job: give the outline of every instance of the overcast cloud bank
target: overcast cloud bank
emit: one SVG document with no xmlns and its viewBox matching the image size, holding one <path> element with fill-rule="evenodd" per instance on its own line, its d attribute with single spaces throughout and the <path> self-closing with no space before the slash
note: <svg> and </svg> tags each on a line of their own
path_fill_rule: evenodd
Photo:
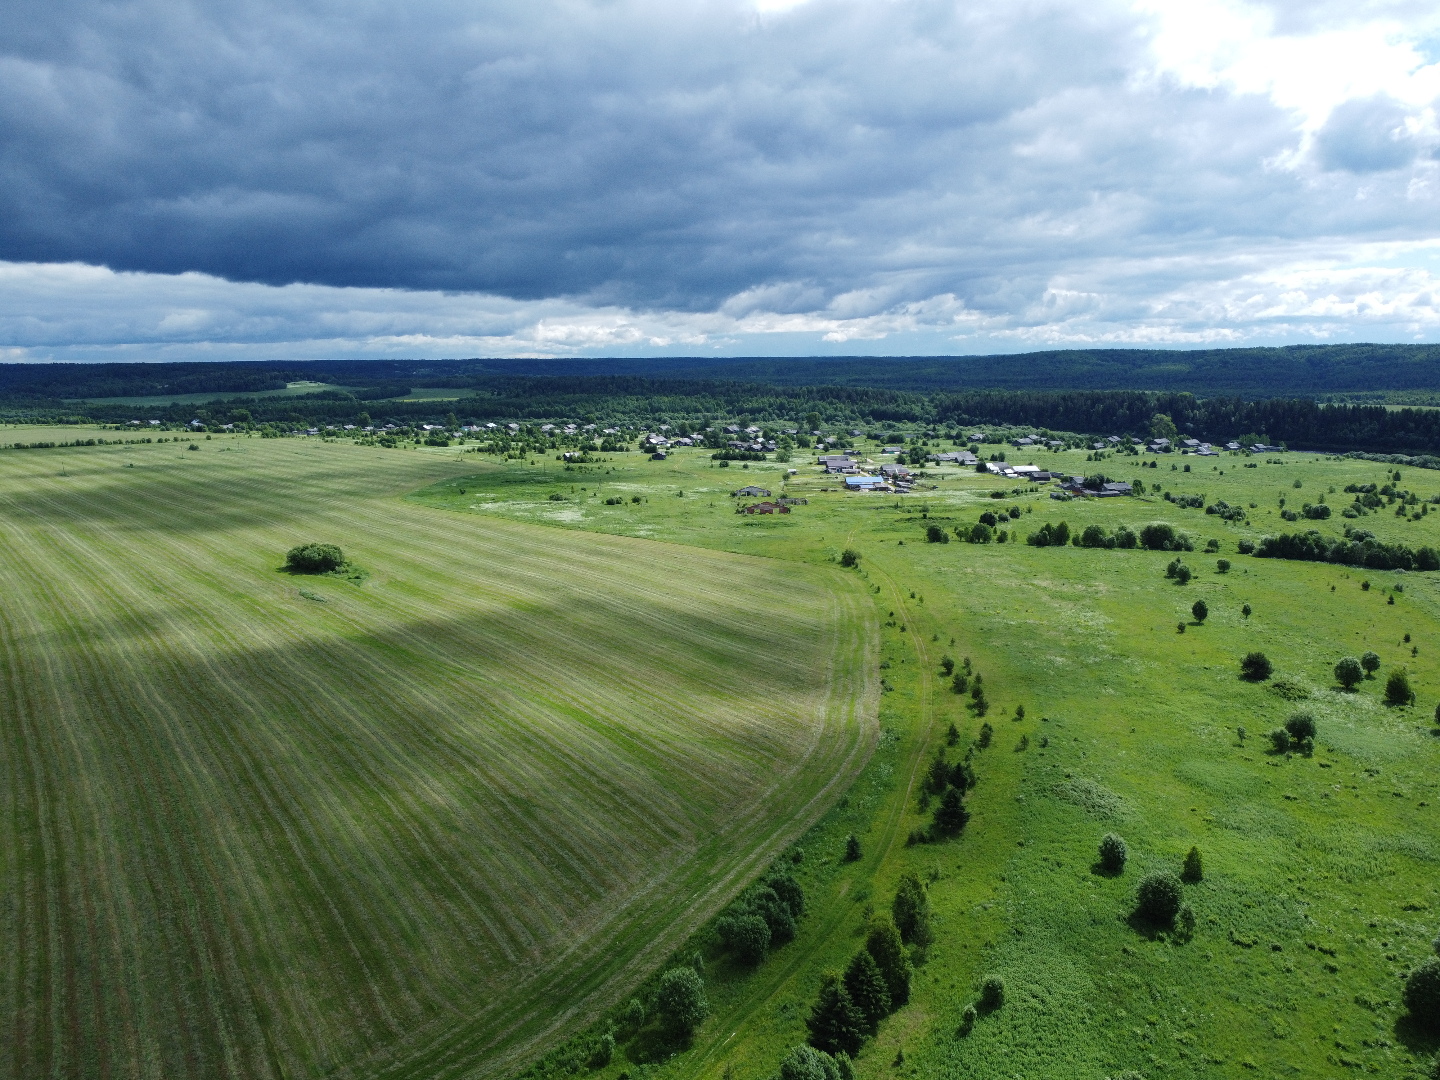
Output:
<svg viewBox="0 0 1440 1080">
<path fill-rule="evenodd" d="M 984 352 L 1068 344 L 1190 344 L 1434 339 L 1440 318 L 1440 129 L 1440 16 L 1429 3 L 1128 4 L 868 2 L 457 4 L 86 2 L 10 2 L 0 69 L 0 259 L 0 346 L 6 359 L 145 359 L 612 353 Z"/>
</svg>

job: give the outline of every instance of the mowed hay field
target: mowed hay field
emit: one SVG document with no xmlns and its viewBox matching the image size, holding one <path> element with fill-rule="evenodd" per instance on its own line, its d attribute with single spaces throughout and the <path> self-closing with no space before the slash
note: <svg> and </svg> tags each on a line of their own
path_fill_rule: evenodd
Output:
<svg viewBox="0 0 1440 1080">
<path fill-rule="evenodd" d="M 223 438 L 198 443 L 0 452 L 0 713 L 3 729 L 0 940 L 0 1071 L 9 1076 L 234 1077 L 503 1074 L 603 1008 L 679 944 L 849 786 L 874 744 L 874 615 L 862 589 L 836 570 L 444 512 L 396 496 L 474 467 L 450 453 L 398 452 L 295 440 Z M 307 540 L 339 543 L 367 578 L 294 578 L 277 570 L 288 547 Z"/>
</svg>

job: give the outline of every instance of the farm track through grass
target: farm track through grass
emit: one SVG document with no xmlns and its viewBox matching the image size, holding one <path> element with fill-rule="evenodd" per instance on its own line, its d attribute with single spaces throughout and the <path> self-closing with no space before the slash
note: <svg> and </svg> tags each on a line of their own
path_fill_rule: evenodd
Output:
<svg viewBox="0 0 1440 1080">
<path fill-rule="evenodd" d="M 0 455 L 0 702 L 5 724 L 1 1003 L 9 1020 L 0 1067 L 9 1076 L 423 1076 L 501 1074 L 589 1017 L 661 959 L 825 809 L 862 766 L 874 741 L 874 618 L 869 598 L 834 570 L 443 513 L 394 496 L 462 468 L 450 454 L 398 453 L 286 440 L 220 439 L 190 453 L 175 444 Z M 336 542 L 371 575 L 363 584 L 277 573 L 284 550 L 305 539 Z"/>
</svg>

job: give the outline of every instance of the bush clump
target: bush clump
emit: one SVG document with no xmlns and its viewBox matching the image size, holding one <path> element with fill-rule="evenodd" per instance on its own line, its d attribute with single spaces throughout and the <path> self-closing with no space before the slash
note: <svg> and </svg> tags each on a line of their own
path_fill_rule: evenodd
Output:
<svg viewBox="0 0 1440 1080">
<path fill-rule="evenodd" d="M 1142 526 L 1138 537 L 1140 546 L 1148 550 L 1177 551 L 1194 551 L 1194 545 L 1192 540 L 1169 523 L 1156 522 Z"/>
<path fill-rule="evenodd" d="M 670 1036 L 677 1039 L 688 1038 L 709 1014 L 709 1007 L 704 992 L 703 982 L 693 968 L 686 966 L 669 969 L 661 976 L 656 996 L 656 1011 L 662 1025 Z"/>
<path fill-rule="evenodd" d="M 1317 735 L 1317 727 L 1314 715 L 1306 711 L 1299 711 L 1291 715 L 1285 722 L 1285 728 L 1292 740 L 1300 744 L 1303 751 L 1309 749 Z"/>
<path fill-rule="evenodd" d="M 1440 1033 L 1440 958 L 1432 957 L 1422 962 L 1407 978 L 1403 993 L 1403 1001 L 1414 1022 L 1428 1031 Z"/>
<path fill-rule="evenodd" d="M 1385 690 L 1385 700 L 1387 705 L 1396 706 L 1404 706 L 1413 702 L 1415 695 L 1410 685 L 1406 669 L 1402 667 L 1391 671 L 1387 679 Z"/>
<path fill-rule="evenodd" d="M 1362 681 L 1364 674 L 1362 666 L 1359 660 L 1353 657 L 1344 657 L 1334 666 L 1334 674 L 1337 681 L 1347 690 L 1351 690 Z"/>
<path fill-rule="evenodd" d="M 840 566 L 848 568 L 852 568 L 858 565 L 861 557 L 858 552 L 848 548 L 842 552 L 840 559 Z"/>
<path fill-rule="evenodd" d="M 839 1062 L 829 1054 L 808 1045 L 801 1045 L 793 1048 L 780 1065 L 779 1080 L 848 1080 L 853 1073 L 842 1068 Z"/>
<path fill-rule="evenodd" d="M 294 547 L 286 553 L 286 568 L 293 573 L 318 574 L 333 572 L 346 564 L 340 547 L 331 544 L 309 543 Z"/>
<path fill-rule="evenodd" d="M 1142 880 L 1137 891 L 1137 914 L 1151 923 L 1166 926 L 1172 925 L 1183 901 L 1183 888 L 1178 876 L 1169 872 L 1157 872 L 1148 875 Z"/>
<path fill-rule="evenodd" d="M 981 1008 L 987 1012 L 992 1012 L 1002 1007 L 1005 1000 L 1005 984 L 1003 978 L 997 975 L 991 975 L 986 977 L 981 986 L 979 1000 Z"/>
<path fill-rule="evenodd" d="M 1099 846 L 1099 866 L 1104 873 L 1112 875 L 1118 875 L 1122 873 L 1128 858 L 1128 848 L 1124 840 L 1119 835 L 1112 833 L 1107 833 L 1102 839 Z"/>
<path fill-rule="evenodd" d="M 1266 681 L 1273 673 L 1273 666 L 1263 652 L 1253 651 L 1245 655 L 1240 664 L 1242 677 L 1248 681 Z"/>
</svg>

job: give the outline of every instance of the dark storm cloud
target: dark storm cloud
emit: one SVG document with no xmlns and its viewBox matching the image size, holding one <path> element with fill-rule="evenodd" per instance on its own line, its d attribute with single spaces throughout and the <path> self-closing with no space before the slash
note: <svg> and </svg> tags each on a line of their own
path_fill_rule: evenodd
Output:
<svg viewBox="0 0 1440 1080">
<path fill-rule="evenodd" d="M 168 274 L 193 269 L 237 281 L 487 292 L 524 301 L 558 297 L 648 310 L 868 314 L 949 293 L 975 311 L 1014 314 L 1040 302 L 1056 273 L 1101 257 L 1168 258 L 1323 235 L 1374 235 L 1436 221 L 1435 203 L 1402 205 L 1403 179 L 1366 200 L 1270 164 L 1300 144 L 1294 119 L 1263 96 L 1226 93 L 1148 77 L 1144 24 L 1127 5 L 814 2 L 777 15 L 730 3 L 352 3 L 6 2 L 7 32 L 0 61 L 0 259 L 46 263 L 66 260 Z M 1317 141 L 1328 167 L 1389 160 L 1368 115 L 1352 122 L 1345 113 Z M 1301 5 L 1279 5 L 1281 15 L 1300 20 Z"/>
</svg>

